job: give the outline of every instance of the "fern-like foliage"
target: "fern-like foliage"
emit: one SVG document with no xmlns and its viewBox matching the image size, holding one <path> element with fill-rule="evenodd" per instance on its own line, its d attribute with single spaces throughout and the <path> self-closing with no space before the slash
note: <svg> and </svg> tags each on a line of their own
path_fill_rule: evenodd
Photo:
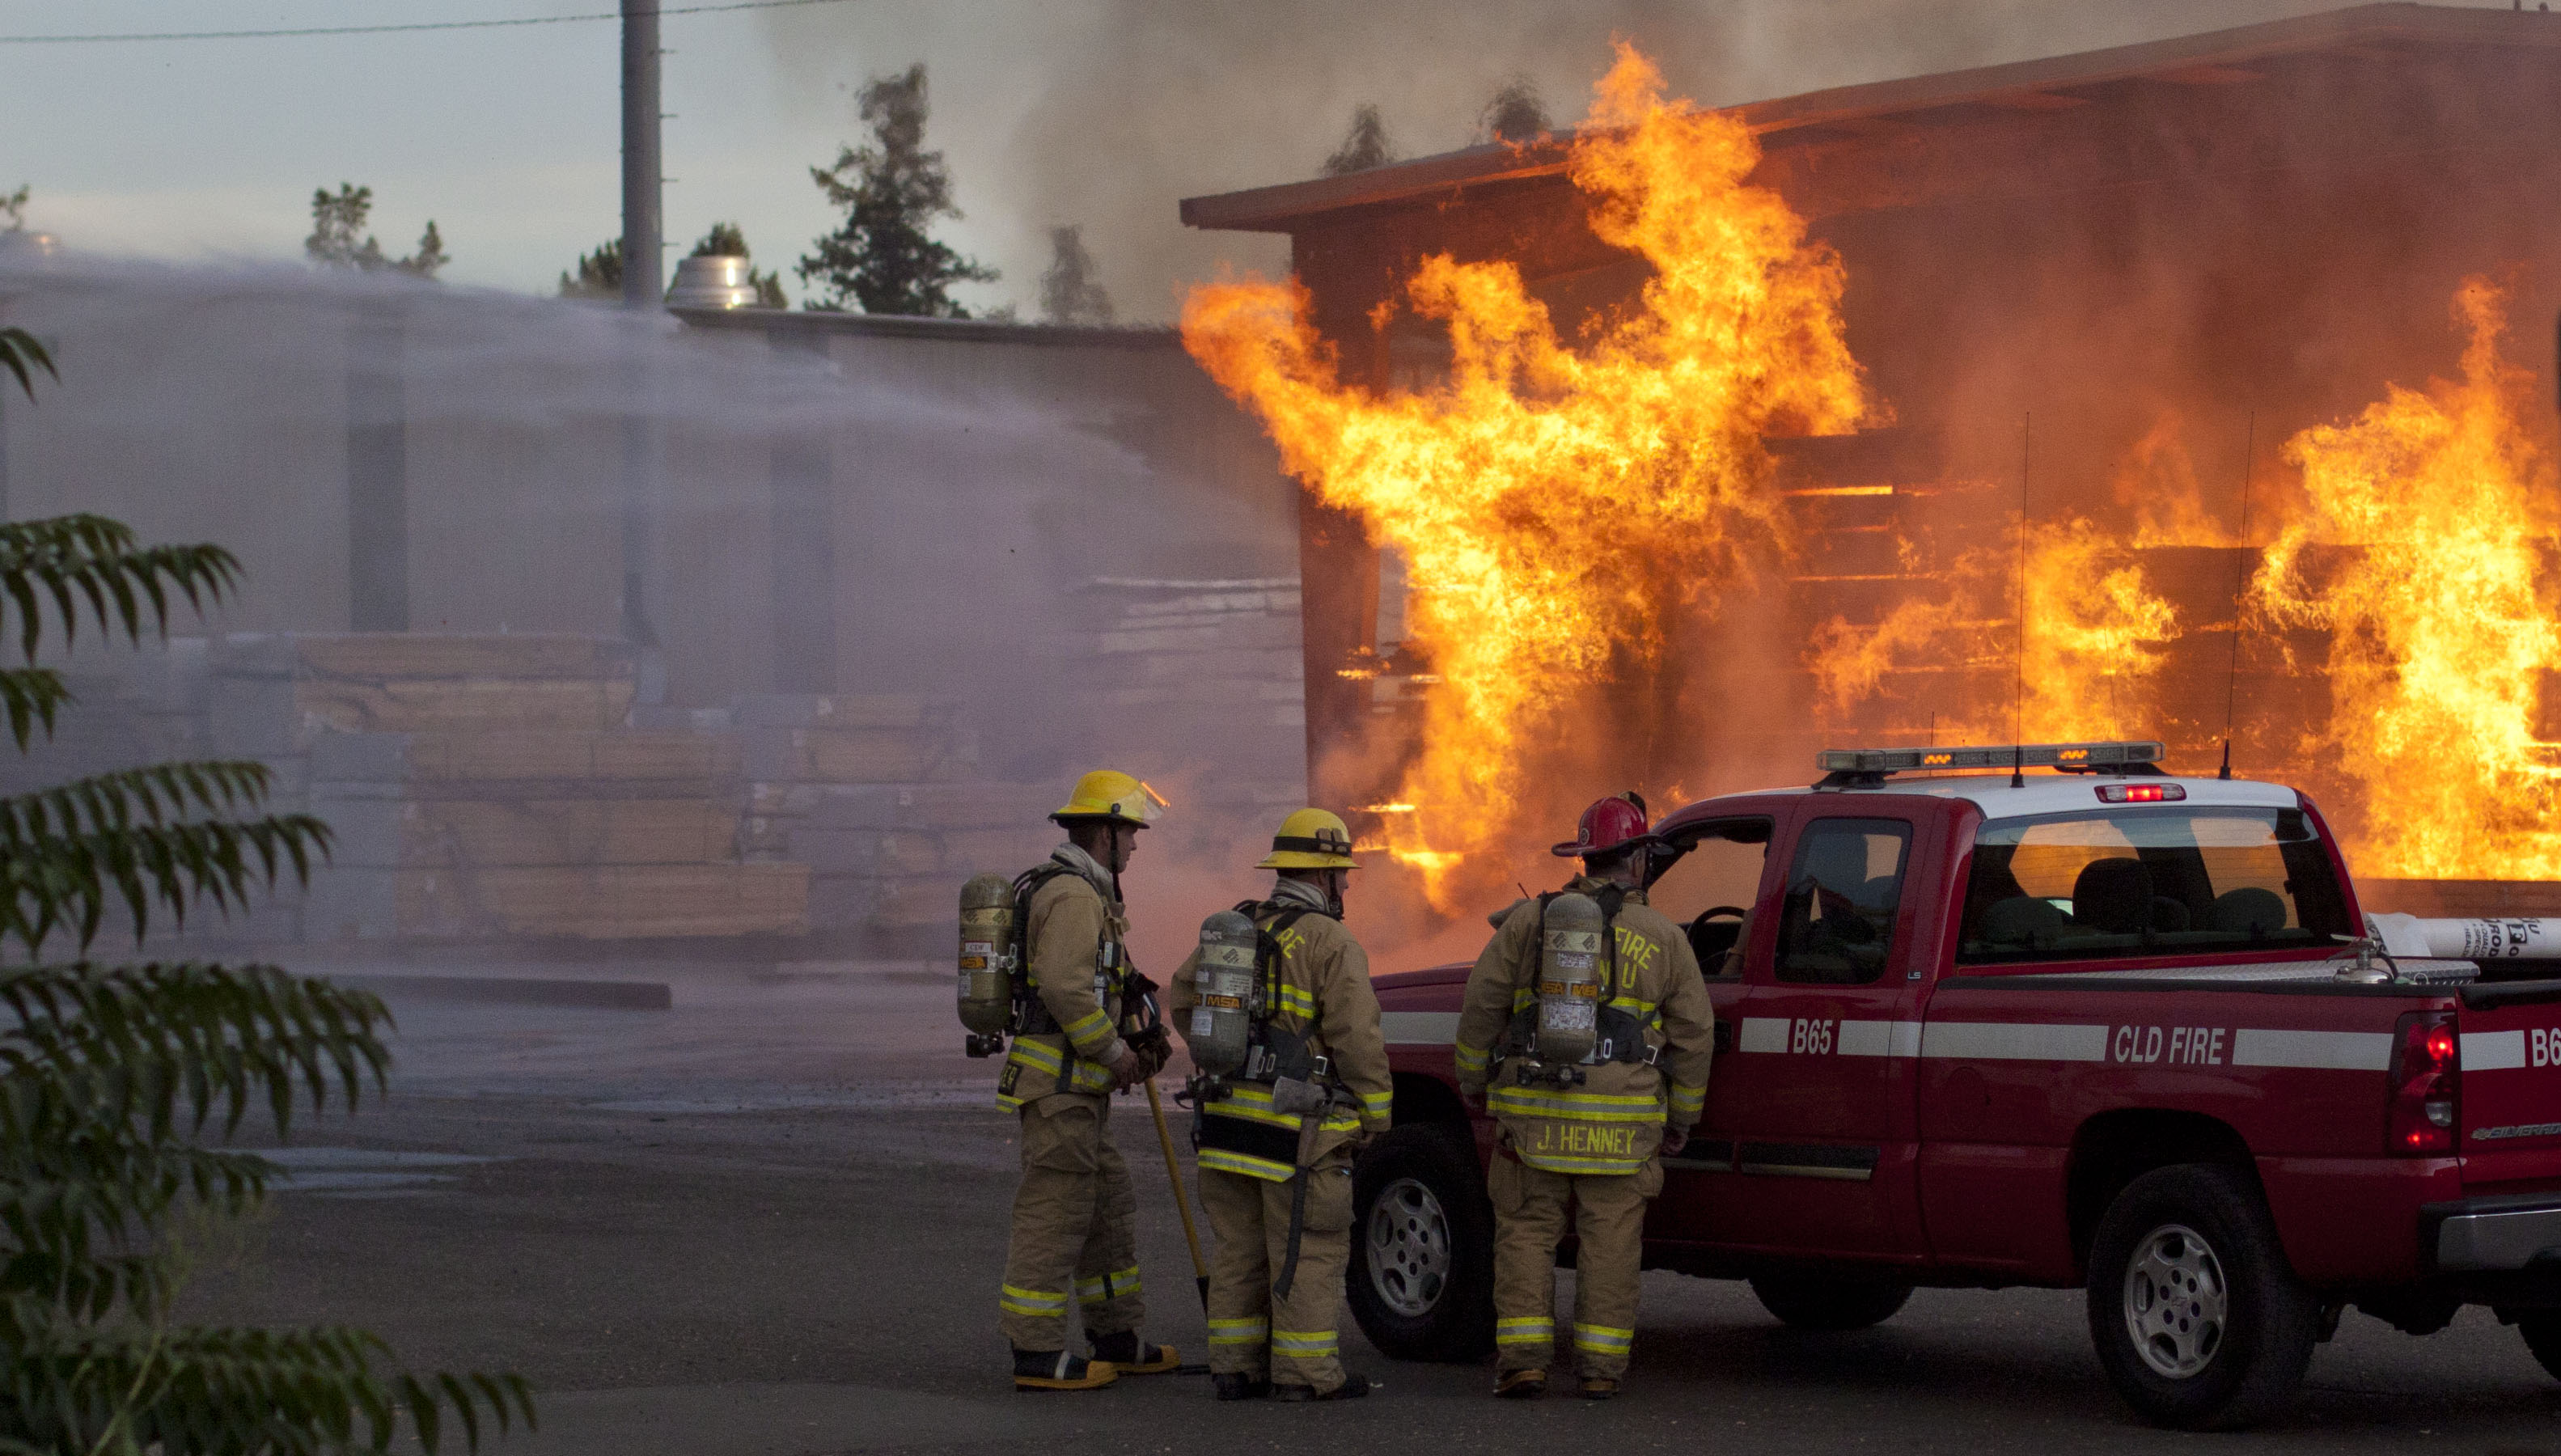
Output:
<svg viewBox="0 0 2561 1456">
<path fill-rule="evenodd" d="M 272 1167 L 259 1157 L 199 1147 L 193 1139 L 211 1127 L 230 1132 L 257 1112 L 288 1129 L 298 1098 L 319 1110 L 338 1097 L 352 1107 L 389 1064 L 379 1034 L 388 1019 L 376 998 L 270 968 L 188 964 L 104 967 L 84 963 L 0 972 L 0 1006 L 17 1024 L 0 1039 L 0 1443 L 43 1452 L 317 1452 L 350 1447 L 385 1450 L 404 1415 L 430 1451 L 451 1427 L 476 1446 L 485 1413 L 502 1430 L 534 1413 L 521 1378 L 480 1375 L 418 1376 L 379 1369 L 389 1353 L 368 1334 L 343 1328 L 272 1332 L 168 1328 L 162 1321 L 175 1281 L 169 1262 L 126 1230 L 158 1228 L 186 1203 L 237 1217 L 261 1200 Z"/>
<path fill-rule="evenodd" d="M 8 370 L 23 391 L 32 399 L 34 394 L 33 370 L 42 369 L 49 377 L 60 378 L 49 353 L 40 340 L 22 327 L 0 327 L 0 367 Z"/>
<path fill-rule="evenodd" d="M 0 523 L 0 604 L 15 614 L 21 654 L 32 660 L 44 640 L 44 606 L 50 605 L 67 644 L 76 639 L 84 608 L 98 629 L 137 643 L 146 630 L 165 634 L 174 591 L 198 614 L 236 588 L 241 570 L 235 556 L 215 545 L 142 547 L 129 527 L 104 517 L 81 514 L 36 521 Z"/>
<path fill-rule="evenodd" d="M 401 1373 L 374 1336 L 337 1327 L 279 1332 L 178 1327 L 167 1316 L 180 1277 L 163 1232 L 187 1209 L 236 1217 L 257 1206 L 275 1169 L 262 1158 L 206 1145 L 257 1116 L 284 1135 L 299 1103 L 319 1113 L 383 1083 L 387 1015 L 376 998 L 261 965 L 45 963 L 48 944 L 69 937 L 85 952 L 109 923 L 138 937 L 161 915 L 176 925 L 199 905 L 226 913 L 288 878 L 300 885 L 330 844 L 326 826 L 306 815 L 266 812 L 272 777 L 257 762 L 160 763 L 0 798 L 0 1456 L 289 1456 L 346 1450 L 386 1451 L 405 1431 L 431 1452 L 456 1433 L 466 1445 L 535 1416 L 526 1382 L 512 1375 Z M 201 612 L 236 587 L 238 563 L 218 546 L 141 547 L 126 527 L 96 516 L 0 524 L 0 623 L 27 666 L 0 670 L 0 708 L 22 752 L 73 699 L 59 674 L 33 664 L 52 630 L 67 644 L 85 621 L 130 643 L 164 631 L 173 604 Z M 51 365 L 34 341 L 0 329 L 0 366 Z"/>
</svg>

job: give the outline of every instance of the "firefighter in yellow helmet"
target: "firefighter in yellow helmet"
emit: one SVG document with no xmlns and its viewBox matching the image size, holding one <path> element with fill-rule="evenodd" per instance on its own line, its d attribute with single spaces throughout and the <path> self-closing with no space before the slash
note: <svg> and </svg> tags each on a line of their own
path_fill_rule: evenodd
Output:
<svg viewBox="0 0 2561 1456">
<path fill-rule="evenodd" d="M 1344 821 L 1327 811 L 1307 807 L 1285 817 L 1261 868 L 1277 871 L 1273 892 L 1204 924 L 1204 947 L 1223 922 L 1254 948 L 1245 954 L 1234 940 L 1211 951 L 1240 973 L 1252 966 L 1251 1016 L 1222 1054 L 1206 1047 L 1217 1010 L 1235 1010 L 1237 998 L 1203 990 L 1204 950 L 1195 950 L 1175 975 L 1169 994 L 1170 1017 L 1191 1043 L 1196 1063 L 1234 1068 L 1193 1081 L 1199 1193 L 1215 1239 L 1207 1308 L 1214 1390 L 1218 1399 L 1333 1400 L 1367 1395 L 1368 1380 L 1341 1368 L 1337 1328 L 1349 1248 L 1353 1160 L 1366 1139 L 1390 1126 L 1391 1080 L 1366 954 L 1341 923 L 1344 893 L 1354 862 Z"/>
<path fill-rule="evenodd" d="M 1584 860 L 1584 873 L 1555 894 L 1524 900 L 1509 911 L 1470 972 L 1454 1050 L 1462 1096 L 1496 1116 L 1499 1138 L 1486 1180 L 1496 1218 L 1494 1286 L 1499 1396 L 1543 1395 L 1555 1347 L 1553 1261 L 1572 1205 L 1579 1245 L 1572 1341 L 1584 1397 L 1614 1396 L 1628 1365 L 1636 1313 L 1644 1211 L 1663 1183 L 1658 1153 L 1677 1153 L 1702 1110 L 1712 1049 L 1713 1009 L 1686 935 L 1643 899 L 1651 837 L 1641 802 L 1631 794 L 1599 800 L 1582 817 L 1577 837 L 1553 852 Z M 1538 1059 L 1532 1038 L 1539 1017 L 1542 949 L 1548 937 L 1591 933 L 1548 928 L 1551 901 L 1570 892 L 1598 902 L 1598 993 L 1578 1030 L 1592 1050 L 1568 1066 Z"/>
<path fill-rule="evenodd" d="M 1000 1075 L 999 1103 L 1020 1113 L 1022 1165 L 1000 1297 L 1000 1328 L 1013 1349 L 1015 1385 L 1024 1390 L 1083 1390 L 1110 1384 L 1116 1375 L 1168 1373 L 1179 1364 L 1174 1350 L 1145 1343 L 1139 1333 L 1143 1312 L 1134 1230 L 1135 1200 L 1128 1169 L 1106 1129 L 1110 1093 L 1138 1084 L 1162 1067 L 1167 1052 L 1160 1030 L 1154 1046 L 1134 1046 L 1123 1036 L 1124 1020 L 1143 988 L 1125 953 L 1126 922 L 1117 884 L 1160 801 L 1134 777 L 1106 769 L 1083 776 L 1067 804 L 1049 816 L 1067 830 L 1068 841 L 1024 878 L 1026 962 L 1033 995 Z M 1090 1360 L 1071 1351 L 1072 1311 L 1079 1316 L 1093 1353 Z"/>
</svg>

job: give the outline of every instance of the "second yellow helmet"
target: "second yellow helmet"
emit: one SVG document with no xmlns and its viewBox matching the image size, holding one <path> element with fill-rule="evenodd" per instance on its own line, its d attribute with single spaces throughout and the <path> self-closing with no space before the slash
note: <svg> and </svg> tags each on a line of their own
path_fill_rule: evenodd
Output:
<svg viewBox="0 0 2561 1456">
<path fill-rule="evenodd" d="M 1273 852 L 1257 866 L 1263 869 L 1350 869 L 1359 867 L 1351 854 L 1351 840 L 1344 822 L 1336 814 L 1310 806 L 1293 812 L 1284 819 L 1273 841 Z"/>
</svg>

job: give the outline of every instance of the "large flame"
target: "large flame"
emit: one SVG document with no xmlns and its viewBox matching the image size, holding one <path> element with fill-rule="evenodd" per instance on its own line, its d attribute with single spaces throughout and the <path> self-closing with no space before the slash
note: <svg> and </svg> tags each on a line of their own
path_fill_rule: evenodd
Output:
<svg viewBox="0 0 2561 1456">
<path fill-rule="evenodd" d="M 1996 741 L 2145 736 L 2164 648 L 2181 634 L 2175 614 L 2123 543 L 2084 518 L 2074 517 L 2058 523 L 2031 524 L 2014 548 L 1969 551 L 1936 583 L 1945 595 L 1907 597 L 1873 625 L 1835 617 L 1820 627 L 1806 660 L 1822 706 L 1835 716 L 1882 692 L 1889 674 L 1923 664 L 1962 668 L 2004 689 L 1998 708 L 1986 701 L 1932 703 L 1942 735 Z"/>
<path fill-rule="evenodd" d="M 2253 584 L 2258 599 L 2279 621 L 2327 627 L 2333 711 L 2325 738 L 2364 801 L 2359 872 L 2398 879 L 2561 879 L 2561 785 L 2552 744 L 2535 733 L 2543 675 L 2561 668 L 2561 630 L 2538 574 L 2555 548 L 2551 465 L 2527 441 L 2517 419 L 2534 379 L 2500 359 L 2504 296 L 2477 277 L 2458 291 L 2454 312 L 2469 333 L 2460 382 L 2435 382 L 2423 393 L 2396 386 L 2352 421 L 2304 429 L 2285 446 L 2285 457 L 2301 469 L 2309 510 L 2284 526 Z M 2308 559 L 2314 545 L 2348 548 L 2334 562 Z"/>
<path fill-rule="evenodd" d="M 1460 898 L 1456 867 L 1515 836 L 1516 782 L 1561 706 L 1622 664 L 1650 665 L 1662 644 L 1666 612 L 1778 525 L 1764 435 L 1847 431 L 1867 410 L 1860 373 L 1844 343 L 1838 311 L 1842 268 L 1774 191 L 1744 185 L 1760 153 L 1741 121 L 1665 98 L 1659 72 L 1623 43 L 1571 153 L 1571 178 L 1590 198 L 1594 233 L 1652 264 L 1639 307 L 1571 349 L 1512 263 L 1426 258 L 1404 290 L 1413 313 L 1446 326 L 1452 351 L 1448 383 L 1416 393 L 1384 394 L 1342 380 L 1297 283 L 1227 282 L 1194 289 L 1182 310 L 1185 345 L 1224 388 L 1263 416 L 1288 468 L 1328 503 L 1358 511 L 1376 541 L 1402 551 L 1413 587 L 1407 626 L 1444 681 L 1428 697 L 1423 745 L 1396 797 L 1417 810 L 1386 820 L 1392 844 L 1445 907 Z"/>
<path fill-rule="evenodd" d="M 2155 591 L 2122 543 L 2084 519 L 2030 529 L 2023 594 L 2020 730 L 2026 740 L 2145 737 L 2152 718 L 2152 683 L 2164 660 L 2161 649 L 2180 635 L 2174 611 Z"/>
</svg>

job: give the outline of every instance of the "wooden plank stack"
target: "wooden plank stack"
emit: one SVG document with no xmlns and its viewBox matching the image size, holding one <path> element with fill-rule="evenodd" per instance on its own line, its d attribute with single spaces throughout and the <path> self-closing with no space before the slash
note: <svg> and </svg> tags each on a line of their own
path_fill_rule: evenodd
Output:
<svg viewBox="0 0 2561 1456">
<path fill-rule="evenodd" d="M 337 848 L 300 902 L 304 941 L 693 938 L 805 933 L 808 876 L 796 865 L 744 862 L 737 841 L 737 744 L 717 733 L 625 728 L 634 698 L 633 660 L 618 642 L 568 635 L 340 634 L 225 638 L 210 660 L 210 705 L 216 750 L 284 760 L 297 769 L 308 809 L 332 824 Z"/>
</svg>

